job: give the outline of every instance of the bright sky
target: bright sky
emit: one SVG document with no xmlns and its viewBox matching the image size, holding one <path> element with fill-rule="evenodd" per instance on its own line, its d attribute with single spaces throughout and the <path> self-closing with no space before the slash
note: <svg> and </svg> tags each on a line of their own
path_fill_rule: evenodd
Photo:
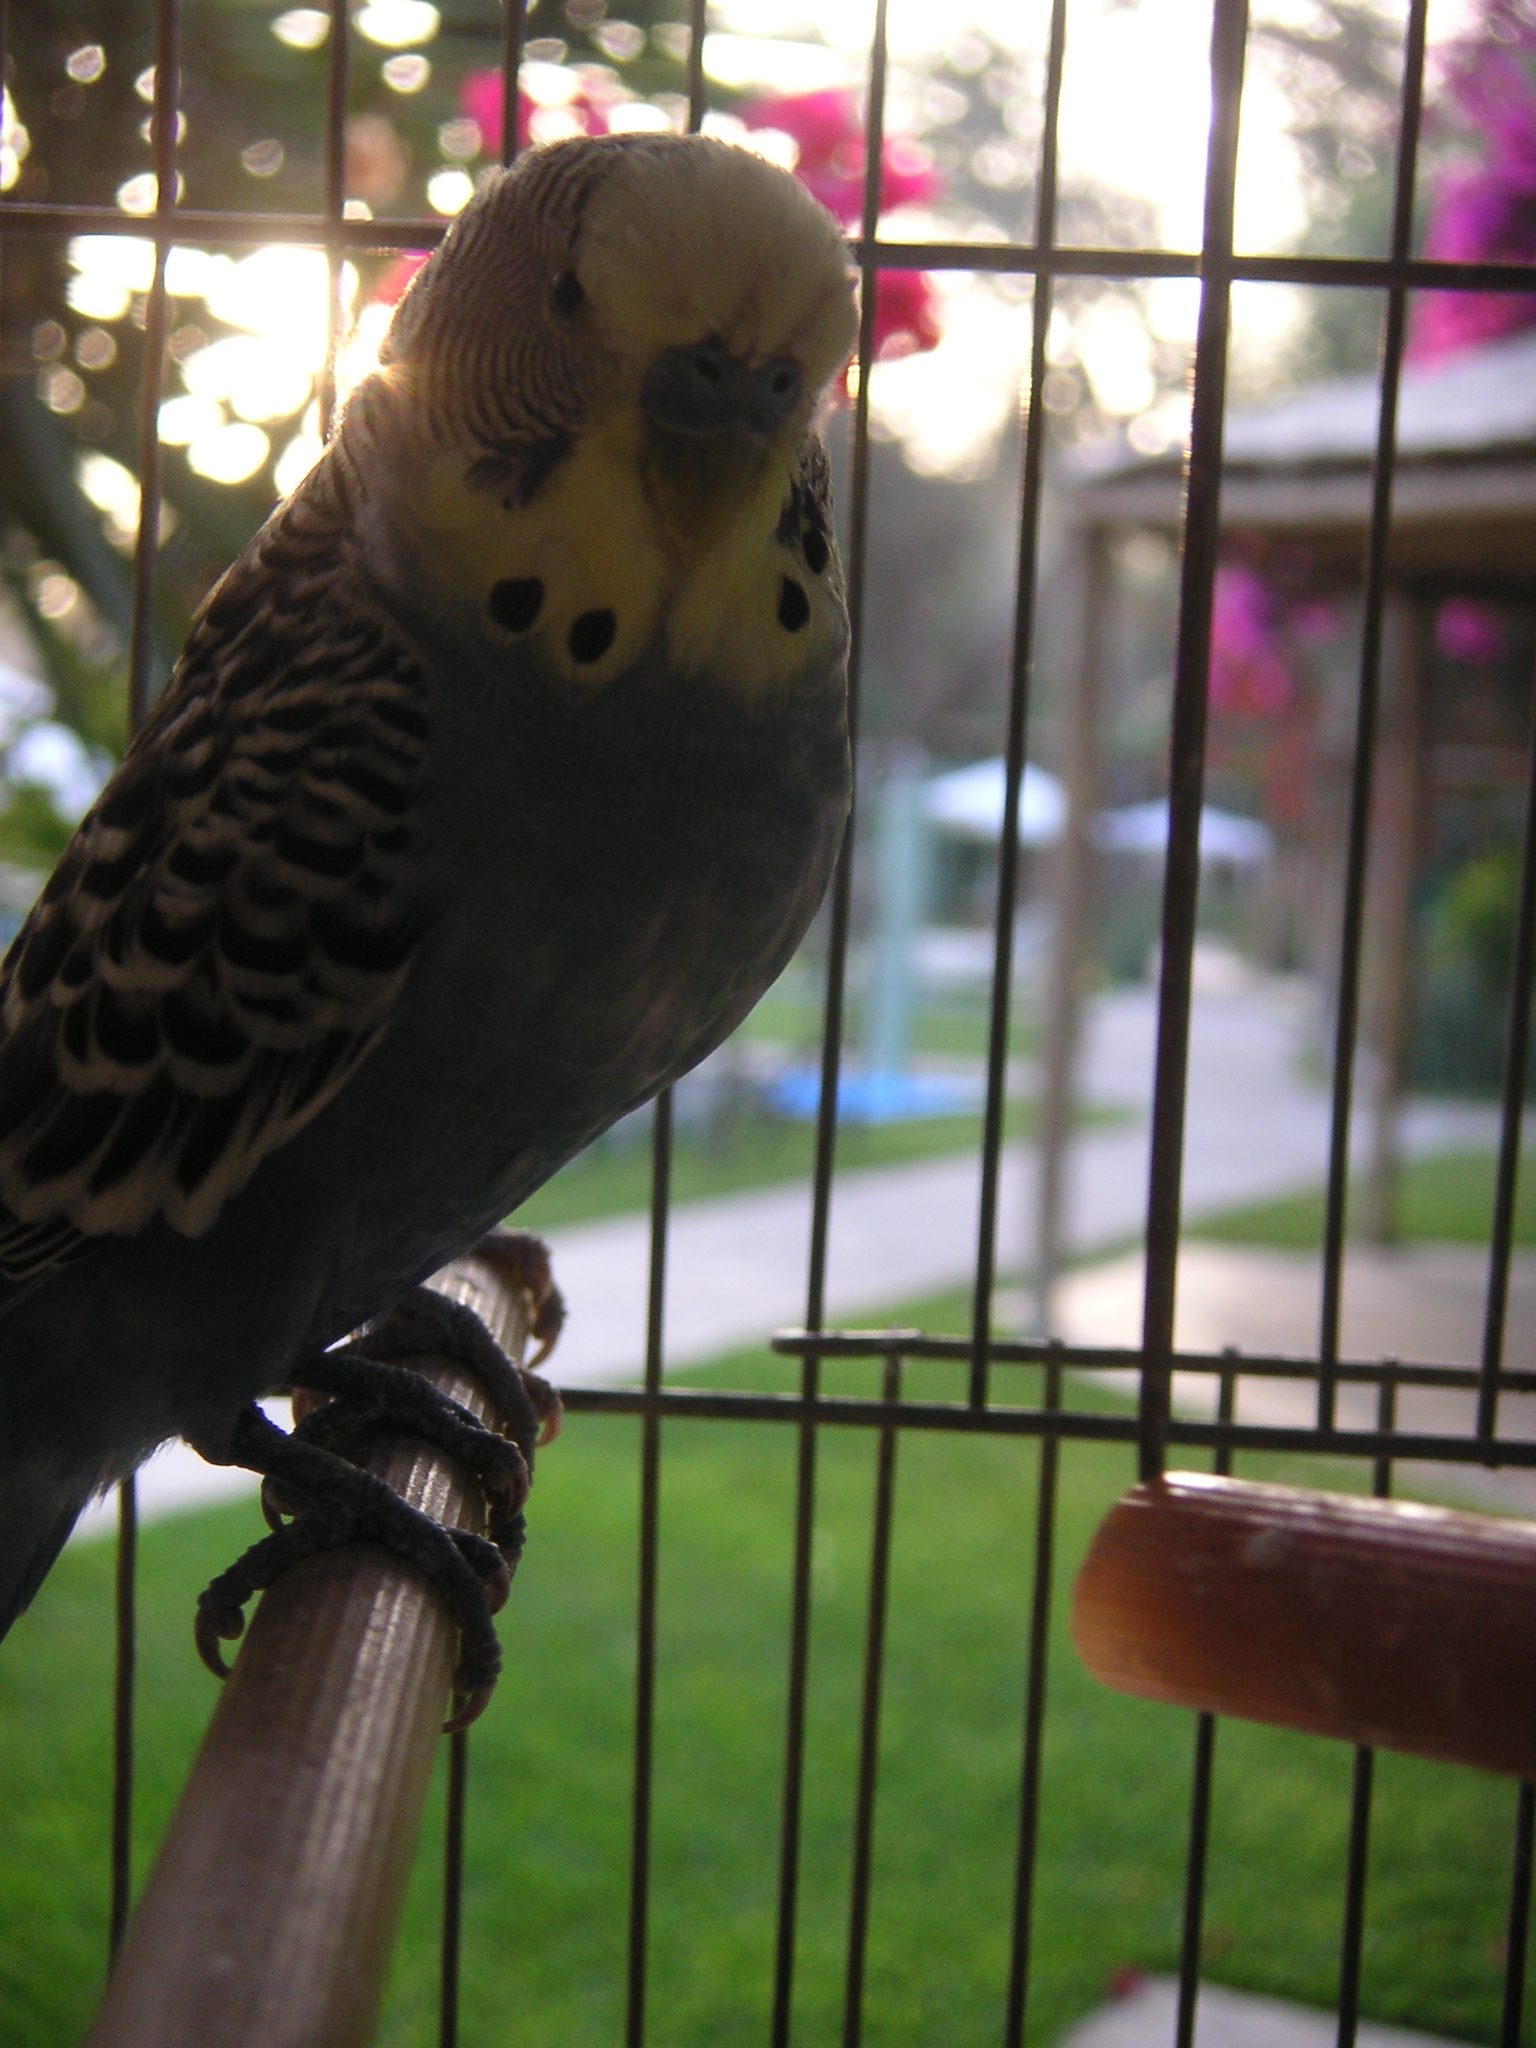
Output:
<svg viewBox="0 0 1536 2048">
<path fill-rule="evenodd" d="M 1061 122 L 1062 170 L 1150 200 L 1161 245 L 1194 250 L 1200 243 L 1209 95 L 1209 7 L 1200 0 L 1071 0 Z M 945 340 L 934 353 L 878 366 L 870 393 L 877 424 L 901 438 L 914 467 L 930 473 L 964 475 L 984 465 L 1014 407 L 1028 342 L 1027 306 L 1002 304 L 988 282 L 954 277 L 939 280 L 946 296 Z M 802 0 L 722 0 L 712 10 L 706 68 L 738 85 L 758 80 L 793 90 L 863 76 L 872 11 L 865 0 L 833 0 L 816 8 L 814 24 Z M 1245 95 L 1237 232 L 1240 247 L 1262 251 L 1293 245 L 1305 224 L 1297 159 L 1284 130 L 1287 108 L 1267 79 L 1256 77 Z M 978 30 L 1018 55 L 1039 78 L 1047 23 L 1046 5 L 989 0 L 936 9 L 929 0 L 889 0 L 889 47 L 893 65 L 919 68 Z M 1106 305 L 1076 335 L 1076 351 L 1102 404 L 1123 417 L 1139 414 L 1153 398 L 1146 331 L 1127 307 Z M 1169 341 L 1192 339 L 1198 300 L 1194 288 L 1175 283 L 1152 288 L 1154 329 Z M 1271 291 L 1238 310 L 1256 345 L 1283 332 L 1298 316 L 1293 294 Z M 1143 427 L 1153 437 L 1177 438 L 1182 422 L 1172 418 Z M 914 235 L 932 225 L 914 220 Z"/>
<path fill-rule="evenodd" d="M 1159 211 L 1164 244 L 1194 248 L 1199 243 L 1208 99 L 1209 8 L 1198 0 L 1074 0 L 1069 13 L 1068 58 L 1062 109 L 1063 165 L 1151 199 Z M 842 57 L 846 77 L 859 77 L 867 50 L 872 10 L 865 0 L 832 0 L 810 12 L 801 0 L 718 0 L 710 20 L 723 34 L 712 40 L 710 69 L 745 84 L 753 70 L 773 70 L 787 88 L 828 82 L 840 73 L 812 49 L 774 51 L 762 45 L 768 37 L 823 41 Z M 1246 150 L 1239 241 L 1254 250 L 1281 246 L 1296 236 L 1301 217 L 1293 150 L 1282 134 L 1285 106 L 1261 81 L 1250 88 L 1244 114 Z M 888 45 L 893 62 L 920 65 L 977 29 L 1025 58 L 1039 59 L 1047 24 L 1044 5 L 1021 6 L 1018 0 L 981 0 L 937 9 L 930 0 L 890 0 Z M 738 52 L 729 47 L 737 36 L 757 45 Z"/>
<path fill-rule="evenodd" d="M 1210 0 L 1070 0 L 1061 136 L 1063 169 L 1149 200 L 1161 246 L 1195 251 L 1200 245 L 1209 103 Z M 1000 304 L 992 286 L 953 276 L 940 281 L 947 296 L 945 341 L 932 354 L 880 365 L 871 378 L 871 400 L 878 425 L 900 437 L 915 468 L 960 476 L 981 466 L 1014 406 L 1028 341 L 1027 308 Z M 865 0 L 717 0 L 705 66 L 734 85 L 763 83 L 794 91 L 864 75 L 872 10 Z M 1307 225 L 1299 160 L 1286 131 L 1289 106 L 1261 65 L 1249 63 L 1243 108 L 1236 213 L 1236 246 L 1253 254 L 1294 248 Z M 889 47 L 893 65 L 916 67 L 980 30 L 1040 73 L 1049 10 L 1045 0 L 968 0 L 937 7 L 929 0 L 889 0 Z M 1126 308 L 1106 305 L 1078 329 L 1074 347 L 1103 407 L 1123 418 L 1138 416 L 1151 395 L 1146 331 Z M 1303 314 L 1302 296 L 1287 286 L 1249 286 L 1234 293 L 1234 357 L 1261 357 L 1281 344 Z M 1192 340 L 1199 296 L 1191 284 L 1168 280 L 1146 288 L 1150 325 L 1166 341 Z M 1433 0 L 1431 40 L 1451 37 L 1463 27 L 1475 0 Z M 1166 416 L 1142 414 L 1138 428 L 1147 447 L 1181 436 L 1181 423 L 1164 401 Z M 1262 0 L 1268 18 L 1313 19 L 1309 0 Z"/>
<path fill-rule="evenodd" d="M 278 488 L 290 489 L 321 450 L 311 391 L 323 351 L 327 289 L 325 259 L 316 251 L 274 247 L 241 258 L 180 249 L 171 257 L 173 295 L 204 299 L 217 318 L 242 330 L 186 358 L 161 413 L 161 438 L 187 447 L 193 468 L 226 483 L 249 476 L 267 460 L 279 432 Z M 1132 193 L 1150 204 L 1159 245 L 1193 251 L 1200 245 L 1209 97 L 1210 0 L 1070 0 L 1061 137 L 1064 175 Z M 939 273 L 945 337 L 935 351 L 877 365 L 870 382 L 875 431 L 900 438 L 913 468 L 961 477 L 985 467 L 1016 404 L 1029 341 L 1028 287 L 967 273 Z M 1085 375 L 1103 412 L 1128 423 L 1132 444 L 1148 453 L 1183 439 L 1183 400 L 1158 391 L 1151 360 L 1152 339 L 1184 344 L 1193 339 L 1199 291 L 1192 281 L 1163 280 L 1144 287 L 1144 321 L 1122 295 L 1109 295 L 1052 326 L 1051 361 Z M 864 80 L 873 0 L 715 0 L 704 54 L 707 73 L 725 85 L 799 91 Z M 893 110 L 920 97 L 925 70 L 946 54 L 962 74 L 986 67 L 989 42 L 1011 53 L 1039 93 L 1050 0 L 888 0 Z M 1261 64 L 1250 64 L 1243 111 L 1236 231 L 1238 248 L 1255 253 L 1294 247 L 1307 225 L 1299 162 L 1286 130 L 1290 109 Z M 117 321 L 149 280 L 150 243 L 85 236 L 72 244 L 71 306 L 91 319 Z M 1234 359 L 1261 359 L 1280 345 L 1302 314 L 1303 299 L 1288 286 L 1244 286 L 1234 293 Z M 438 12 L 424 0 L 372 0 L 357 19 L 364 35 L 389 48 L 435 33 Z M 343 388 L 371 362 L 388 309 L 369 305 L 340 367 Z M 546 62 L 525 67 L 525 83 L 543 110 L 575 88 L 574 74 Z M 447 168 L 428 184 L 432 205 L 450 214 L 467 200 L 474 182 L 463 168 Z M 1436 40 L 1458 33 L 1476 0 L 1433 0 L 1431 27 Z M 286 40 L 325 32 L 326 15 L 300 8 L 274 18 L 273 32 Z M 131 477 L 95 478 L 95 494 L 117 492 L 107 512 L 126 521 Z M 129 181 L 118 200 L 131 213 L 154 205 L 153 176 Z M 953 222 L 915 216 L 891 224 L 896 235 L 953 234 Z M 85 398 L 82 380 L 60 369 L 54 409 L 66 412 Z M 1257 0 L 1264 15 L 1313 19 L 1312 0 Z M 642 103 L 624 111 L 664 119 L 662 110 Z M 348 266 L 348 301 L 358 283 Z"/>
</svg>

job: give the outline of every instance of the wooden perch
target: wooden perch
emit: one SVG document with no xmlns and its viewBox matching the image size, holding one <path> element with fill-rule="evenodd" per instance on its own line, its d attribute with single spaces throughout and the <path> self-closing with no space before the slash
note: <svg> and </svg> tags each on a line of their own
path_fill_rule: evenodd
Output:
<svg viewBox="0 0 1536 2048">
<path fill-rule="evenodd" d="M 436 1597 L 423 1580 L 376 1545 L 358 1543 L 309 1557 L 286 1572 L 260 1600 L 115 1964 L 87 2048 L 362 2048 L 370 2039 L 450 1688 L 454 1636 Z M 474 1309 L 514 1361 L 520 1360 L 538 1306 L 495 1241 L 434 1277 L 434 1289 Z M 401 1436 L 383 1444 L 367 1464 L 412 1503 L 445 1524 L 479 1530 L 483 1509 L 478 1489 L 441 1452 Z M 458 1362 L 422 1356 L 405 1362 L 494 1428 L 485 1393 Z"/>
<path fill-rule="evenodd" d="M 1084 1664 L 1104 1683 L 1142 1697 L 1536 1779 L 1536 1524 L 1393 1501 L 1337 1495 L 1190 1473 L 1172 1473 L 1125 1494 L 1102 1523 L 1077 1579 L 1071 1624 Z"/>
</svg>

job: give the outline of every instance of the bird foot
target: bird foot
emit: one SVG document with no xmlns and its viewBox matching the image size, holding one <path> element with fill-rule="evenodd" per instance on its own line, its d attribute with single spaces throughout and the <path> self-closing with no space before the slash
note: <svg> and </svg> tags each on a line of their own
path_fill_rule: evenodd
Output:
<svg viewBox="0 0 1536 2048">
<path fill-rule="evenodd" d="M 537 1372 L 556 1345 L 566 1317 L 566 1303 L 553 1278 L 547 1244 L 529 1232 L 500 1228 L 484 1237 L 476 1247 L 475 1256 L 494 1270 L 507 1284 L 522 1292 L 531 1312 L 529 1337 L 538 1346 L 528 1363 L 518 1366 L 531 1402 L 540 1421 L 539 1448 L 556 1438 L 562 1425 L 562 1409 L 558 1391 Z"/>
<path fill-rule="evenodd" d="M 467 1726 L 487 1704 L 500 1668 L 500 1647 L 490 1618 L 505 1599 L 526 1535 L 522 1510 L 542 1421 L 522 1375 L 469 1310 L 419 1288 L 379 1327 L 357 1341 L 365 1347 L 321 1353 L 297 1370 L 299 1420 L 287 1435 L 253 1407 L 242 1411 L 226 1448 L 197 1447 L 213 1461 L 247 1467 L 263 1476 L 263 1506 L 272 1531 L 210 1583 L 200 1598 L 195 1632 L 199 1654 L 216 1675 L 228 1674 L 219 1645 L 243 1633 L 245 1603 L 300 1558 L 359 1539 L 375 1540 L 420 1571 L 439 1594 L 460 1635 L 454 1682 L 459 1705 L 447 1728 Z M 358 1464 L 383 1431 L 419 1435 L 476 1473 L 486 1493 L 490 1539 L 442 1527 Z M 444 1354 L 469 1367 L 504 1418 L 510 1435 L 498 1434 L 405 1365 L 389 1360 Z"/>
</svg>

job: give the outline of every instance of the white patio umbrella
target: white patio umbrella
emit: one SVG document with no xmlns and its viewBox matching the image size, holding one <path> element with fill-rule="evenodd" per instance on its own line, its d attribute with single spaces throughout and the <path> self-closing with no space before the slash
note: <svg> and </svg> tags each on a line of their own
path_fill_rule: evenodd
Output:
<svg viewBox="0 0 1536 2048">
<path fill-rule="evenodd" d="M 989 843 L 997 841 L 1002 829 L 1005 792 L 1005 762 L 1000 756 L 929 778 L 923 788 L 923 810 L 931 825 L 951 836 Z M 1019 818 L 1020 843 L 1033 846 L 1053 844 L 1059 837 L 1066 817 L 1066 795 L 1060 779 L 1027 762 L 1023 774 Z"/>
</svg>

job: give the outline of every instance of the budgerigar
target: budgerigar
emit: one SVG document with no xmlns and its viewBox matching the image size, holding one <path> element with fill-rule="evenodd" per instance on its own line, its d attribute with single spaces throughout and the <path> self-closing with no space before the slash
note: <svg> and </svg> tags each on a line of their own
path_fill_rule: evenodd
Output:
<svg viewBox="0 0 1536 2048">
<path fill-rule="evenodd" d="M 4 962 L 0 1100 L 0 1634 L 30 1600 L 86 1500 L 176 1434 L 226 1455 L 243 1411 L 475 1241 L 604 1128 L 693 1066 L 734 1028 L 788 961 L 821 899 L 846 819 L 845 611 L 817 413 L 855 335 L 854 287 L 837 226 L 792 178 L 745 150 L 700 137 L 629 135 L 567 141 L 533 152 L 477 194 L 413 284 L 324 456 L 207 598 L 170 686 L 71 842 Z"/>
</svg>

